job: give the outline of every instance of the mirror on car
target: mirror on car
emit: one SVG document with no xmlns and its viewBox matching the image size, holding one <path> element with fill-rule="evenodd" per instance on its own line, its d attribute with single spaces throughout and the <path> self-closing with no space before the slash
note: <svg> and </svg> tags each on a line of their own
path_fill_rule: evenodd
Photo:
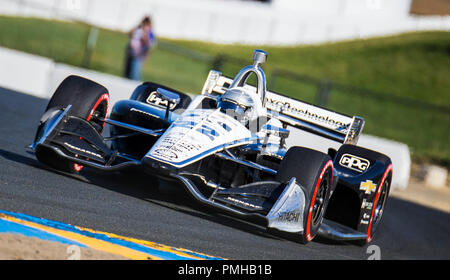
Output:
<svg viewBox="0 0 450 280">
<path fill-rule="evenodd" d="M 179 104 L 180 102 L 180 97 L 177 93 L 161 88 L 157 88 L 157 92 L 160 98 L 163 100 L 167 101 L 168 103 L 175 104 Z"/>
</svg>

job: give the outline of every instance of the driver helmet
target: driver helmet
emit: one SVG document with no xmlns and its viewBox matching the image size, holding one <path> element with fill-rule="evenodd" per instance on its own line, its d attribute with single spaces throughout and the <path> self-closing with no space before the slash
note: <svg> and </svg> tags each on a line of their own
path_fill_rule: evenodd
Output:
<svg viewBox="0 0 450 280">
<path fill-rule="evenodd" d="M 244 125 L 247 126 L 252 116 L 254 104 L 253 100 L 249 94 L 245 90 L 238 88 L 234 88 L 226 91 L 220 98 L 217 104 L 218 108 L 224 113 L 233 117 Z"/>
</svg>

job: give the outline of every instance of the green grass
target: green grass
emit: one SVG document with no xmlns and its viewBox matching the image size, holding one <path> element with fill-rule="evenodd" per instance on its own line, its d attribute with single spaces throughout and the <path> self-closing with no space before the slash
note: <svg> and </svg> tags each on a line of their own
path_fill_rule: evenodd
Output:
<svg viewBox="0 0 450 280">
<path fill-rule="evenodd" d="M 312 103 L 316 102 L 317 84 L 279 76 L 271 80 L 274 69 L 279 68 L 321 79 L 331 80 L 337 83 L 361 88 L 394 96 L 405 97 L 450 107 L 450 32 L 420 32 L 384 37 L 318 45 L 286 47 L 226 45 L 192 41 L 170 40 L 159 37 L 159 43 L 144 66 L 142 79 L 158 82 L 186 92 L 199 93 L 207 74 L 211 67 L 211 63 L 175 53 L 165 46 L 170 44 L 194 50 L 213 57 L 221 53 L 251 63 L 252 49 L 261 48 L 269 53 L 268 63 L 264 66 L 268 79 L 269 89 Z M 388 99 L 380 99 L 366 95 L 362 96 L 334 88 L 331 93 L 327 107 L 336 111 L 364 117 L 366 121 L 364 132 L 408 143 L 415 159 L 439 161 L 450 166 L 450 114 L 392 102 Z M 0 16 L 0 45 L 6 47 L 48 57 L 58 62 L 81 66 L 86 42 L 91 27 L 81 23 L 73 23 L 30 18 L 21 18 Z M 109 30 L 101 29 L 90 63 L 90 68 L 96 70 L 120 76 L 123 70 L 125 49 L 128 39 L 128 34 Z M 228 76 L 234 76 L 243 65 L 229 62 L 225 62 L 221 71 Z"/>
<path fill-rule="evenodd" d="M 309 46 L 283 47 L 263 47 L 269 54 L 267 68 L 277 67 L 319 78 L 326 78 L 341 83 L 369 89 L 375 91 L 385 92 L 400 96 L 406 96 L 429 102 L 450 106 L 450 44 L 450 32 L 421 32 L 419 33 L 410 33 L 394 36 Z M 254 48 L 261 48 L 261 46 L 233 46 L 194 42 L 173 41 L 178 44 L 212 54 L 222 53 L 248 60 Z"/>
</svg>

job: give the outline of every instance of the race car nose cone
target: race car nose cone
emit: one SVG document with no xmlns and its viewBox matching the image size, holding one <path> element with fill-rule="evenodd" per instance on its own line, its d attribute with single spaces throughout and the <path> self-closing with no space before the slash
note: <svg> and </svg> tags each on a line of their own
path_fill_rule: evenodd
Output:
<svg viewBox="0 0 450 280">
<path fill-rule="evenodd" d="M 265 63 L 267 59 L 268 53 L 262 50 L 256 49 L 253 53 L 253 57 L 254 65 L 259 65 Z"/>
</svg>

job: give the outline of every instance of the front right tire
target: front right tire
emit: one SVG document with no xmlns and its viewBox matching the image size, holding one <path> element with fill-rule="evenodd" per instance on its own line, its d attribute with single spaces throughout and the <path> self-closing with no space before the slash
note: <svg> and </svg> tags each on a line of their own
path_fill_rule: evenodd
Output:
<svg viewBox="0 0 450 280">
<path fill-rule="evenodd" d="M 291 147 L 287 152 L 280 165 L 277 173 L 276 180 L 282 183 L 286 183 L 294 176 L 298 185 L 300 185 L 304 192 L 306 201 L 303 222 L 304 231 L 300 234 L 300 242 L 305 244 L 313 240 L 317 233 L 323 220 L 324 214 L 328 204 L 332 185 L 333 171 L 333 167 L 332 160 L 329 155 L 310 149 L 302 147 Z"/>
</svg>

